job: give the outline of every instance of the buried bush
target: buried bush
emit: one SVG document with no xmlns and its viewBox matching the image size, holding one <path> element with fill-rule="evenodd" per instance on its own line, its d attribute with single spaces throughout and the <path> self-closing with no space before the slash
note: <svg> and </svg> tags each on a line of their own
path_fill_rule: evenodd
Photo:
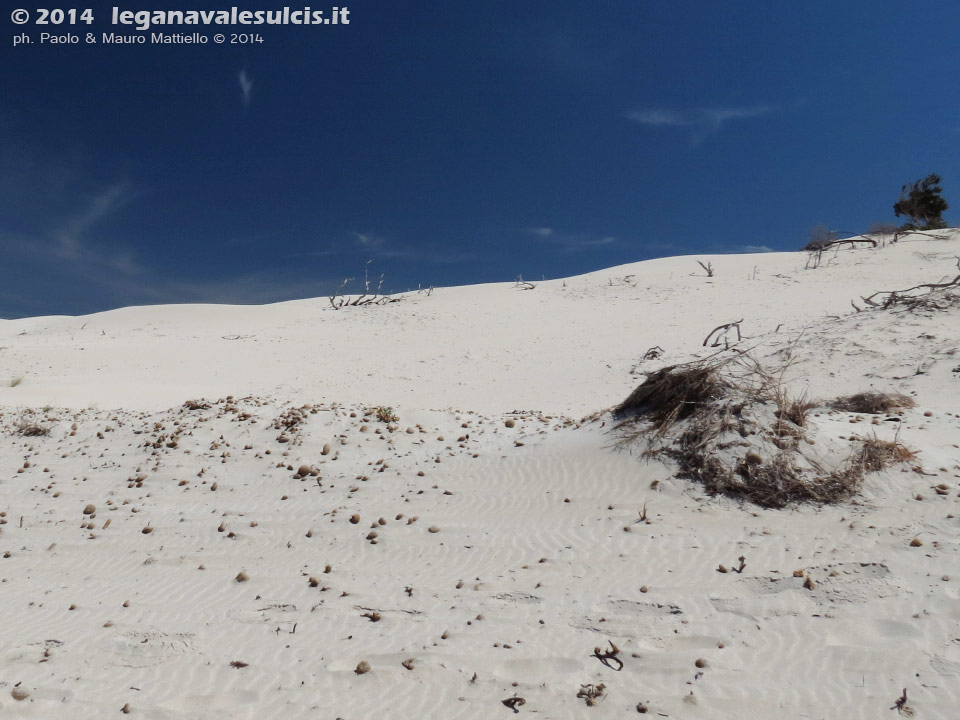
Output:
<svg viewBox="0 0 960 720">
<path fill-rule="evenodd" d="M 690 416 L 706 404 L 724 397 L 732 389 L 728 382 L 720 376 L 720 370 L 727 360 L 709 362 L 705 361 L 664 367 L 650 374 L 614 411 L 615 418 L 629 420 L 642 417 L 649 420 L 657 434 L 661 435 L 667 432 L 674 423 Z"/>
<path fill-rule="evenodd" d="M 21 413 L 13 428 L 13 433 L 19 435 L 26 437 L 42 437 L 50 435 L 50 428 L 46 426 L 41 425 L 35 420 L 32 412 Z"/>
<path fill-rule="evenodd" d="M 908 396 L 898 393 L 863 392 L 852 395 L 838 397 L 830 403 L 830 407 L 836 410 L 855 413 L 876 414 L 887 412 L 899 408 L 911 408 L 915 406 L 915 401 Z"/>
<path fill-rule="evenodd" d="M 865 473 L 914 458 L 912 452 L 897 442 L 889 443 L 875 439 L 861 440 L 847 459 L 830 469 L 807 450 L 807 414 L 817 404 L 803 396 L 791 398 L 783 386 L 784 367 L 777 374 L 768 371 L 747 354 L 726 358 L 713 358 L 656 370 L 614 411 L 621 448 L 641 445 L 646 456 L 669 458 L 676 464 L 679 476 L 701 482 L 709 493 L 733 495 L 766 507 L 777 508 L 800 502 L 828 503 L 844 501 L 859 492 Z"/>
</svg>

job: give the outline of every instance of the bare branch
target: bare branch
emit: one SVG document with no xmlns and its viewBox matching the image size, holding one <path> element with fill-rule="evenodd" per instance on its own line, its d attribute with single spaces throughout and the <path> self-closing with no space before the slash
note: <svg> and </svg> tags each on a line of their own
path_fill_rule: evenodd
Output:
<svg viewBox="0 0 960 720">
<path fill-rule="evenodd" d="M 743 320 L 742 318 L 737 321 L 721 325 L 713 329 L 708 335 L 703 342 L 703 346 L 706 347 L 714 334 L 718 334 L 711 347 L 719 347 L 722 336 L 725 347 L 729 347 L 726 337 L 726 333 L 731 329 L 735 329 L 737 334 L 737 342 L 741 341 L 742 337 L 740 329 L 740 324 Z"/>
<path fill-rule="evenodd" d="M 911 297 L 907 294 L 913 291 L 923 289 L 928 289 L 932 291 L 953 287 L 960 286 L 960 275 L 957 275 L 953 280 L 943 283 L 931 283 L 918 285 L 904 290 L 886 291 L 879 291 L 874 293 L 867 297 L 860 297 L 864 302 L 873 307 L 888 308 L 895 304 Z M 872 300 L 879 295 L 886 295 L 888 296 L 882 303 Z M 960 260 L 957 265 L 960 266 Z"/>
</svg>

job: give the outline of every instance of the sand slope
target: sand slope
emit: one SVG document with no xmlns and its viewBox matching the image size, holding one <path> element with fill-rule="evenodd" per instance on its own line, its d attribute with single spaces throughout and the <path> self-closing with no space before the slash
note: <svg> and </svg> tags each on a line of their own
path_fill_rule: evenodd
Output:
<svg viewBox="0 0 960 720">
<path fill-rule="evenodd" d="M 805 254 L 714 257 L 712 280 L 689 258 L 663 259 L 519 290 L 510 284 L 436 290 L 381 307 L 332 309 L 325 299 L 251 308 L 185 306 L 126 309 L 83 318 L 45 318 L 0 322 L 1 373 L 24 380 L 0 387 L 0 604 L 0 716 L 96 718 L 120 713 L 149 718 L 483 718 L 513 715 L 502 700 L 523 697 L 517 713 L 549 718 L 634 716 L 640 703 L 653 716 L 683 718 L 875 718 L 887 714 L 904 687 L 919 718 L 952 718 L 960 701 L 960 377 L 960 310 L 854 312 L 859 296 L 955 276 L 960 233 L 945 242 L 918 238 L 886 247 L 837 252 L 819 269 L 804 271 Z M 742 318 L 746 342 L 767 363 L 794 352 L 788 383 L 823 398 L 870 388 L 908 392 L 918 403 L 891 421 L 816 409 L 812 431 L 821 442 L 843 442 L 855 435 L 895 436 L 919 452 L 917 462 L 869 475 L 862 497 L 844 505 L 771 510 L 707 495 L 666 466 L 617 449 L 607 408 L 622 399 L 650 369 L 691 358 L 713 326 Z M 613 641 L 624 667 L 605 666 L 592 652 Z M 583 685 L 604 684 L 604 694 L 592 708 L 576 695 Z M 390 404 L 397 419 L 382 421 L 370 408 Z M 665 351 L 657 361 L 640 359 L 655 344 Z M 717 572 L 744 556 L 744 572 Z M 23 436 L 30 424 L 50 430 L 46 436 Z"/>
</svg>

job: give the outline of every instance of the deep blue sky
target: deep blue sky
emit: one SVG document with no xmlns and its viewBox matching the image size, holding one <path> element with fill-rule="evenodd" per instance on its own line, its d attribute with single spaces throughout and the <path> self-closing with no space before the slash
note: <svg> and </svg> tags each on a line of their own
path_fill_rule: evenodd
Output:
<svg viewBox="0 0 960 720">
<path fill-rule="evenodd" d="M 902 184 L 937 171 L 943 178 L 944 196 L 960 210 L 959 2 L 866 0 L 848 2 L 571 0 L 369 1 L 350 2 L 350 26 L 247 28 L 264 36 L 262 45 L 40 46 L 39 26 L 14 26 L 6 9 L 0 21 L 0 317 L 85 313 L 124 305 L 175 302 L 263 302 L 327 294 L 343 277 L 385 273 L 389 290 L 569 275 L 653 257 L 687 253 L 798 249 L 815 225 L 860 232 L 875 221 L 895 221 L 891 208 Z M 231 6 L 200 0 L 116 0 L 121 9 L 210 9 Z M 111 3 L 85 2 L 97 12 L 96 22 L 75 32 L 137 32 L 109 25 Z M 240 9 L 275 9 L 283 3 L 235 0 Z M 12 37 L 26 28 L 35 44 L 13 48 Z M 211 35 L 228 27 L 164 29 Z"/>
</svg>

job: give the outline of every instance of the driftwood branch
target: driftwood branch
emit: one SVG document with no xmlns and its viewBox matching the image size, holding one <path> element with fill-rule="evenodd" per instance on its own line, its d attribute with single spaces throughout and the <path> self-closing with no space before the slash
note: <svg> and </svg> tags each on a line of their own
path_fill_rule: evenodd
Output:
<svg viewBox="0 0 960 720">
<path fill-rule="evenodd" d="M 381 295 L 382 287 L 385 277 L 382 273 L 375 289 L 371 291 L 371 282 L 365 270 L 364 285 L 364 292 L 352 300 L 348 296 L 342 295 L 344 288 L 351 282 L 353 278 L 346 278 L 329 298 L 332 308 L 337 309 L 346 306 L 353 307 L 371 305 L 382 305 L 395 302 L 399 302 L 401 298 L 395 298 L 388 295 Z"/>
<path fill-rule="evenodd" d="M 528 290 L 535 289 L 536 285 L 533 283 L 523 280 L 522 275 L 518 275 L 517 280 L 515 284 L 515 289 Z"/>
<path fill-rule="evenodd" d="M 957 275 L 953 280 L 943 283 L 930 283 L 918 285 L 904 290 L 886 291 L 879 291 L 874 293 L 867 297 L 860 297 L 867 304 L 871 306 L 886 309 L 905 299 L 913 297 L 907 294 L 916 290 L 927 289 L 931 292 L 951 287 L 960 287 L 960 275 Z M 879 295 L 888 295 L 881 303 L 873 300 Z"/>
<path fill-rule="evenodd" d="M 345 287 L 351 282 L 352 278 L 345 278 L 334 293 L 329 298 L 330 302 L 334 309 L 338 309 L 344 305 L 345 299 L 341 294 Z"/>
<path fill-rule="evenodd" d="M 721 325 L 713 329 L 708 335 L 703 342 L 703 346 L 706 347 L 714 335 L 718 334 L 711 347 L 719 347 L 721 336 L 726 347 L 730 347 L 726 339 L 726 333 L 732 328 L 736 330 L 738 342 L 742 340 L 740 325 L 743 319 L 737 321 Z"/>
<path fill-rule="evenodd" d="M 904 237 L 916 234 L 938 240 L 946 240 L 950 238 L 946 235 L 926 231 L 909 229 L 907 230 L 898 230 L 894 235 L 892 242 L 895 243 Z"/>
<path fill-rule="evenodd" d="M 854 237 L 839 239 L 824 243 L 816 249 L 821 251 L 831 248 L 829 247 L 840 246 L 849 243 L 852 247 L 857 243 L 869 243 L 872 247 L 877 247 L 877 241 L 866 236 L 856 236 Z"/>
<path fill-rule="evenodd" d="M 706 271 L 708 277 L 714 277 L 714 269 L 712 268 L 712 264 L 713 263 L 709 262 L 705 265 L 702 261 L 697 261 L 700 266 Z"/>
<path fill-rule="evenodd" d="M 605 650 L 600 647 L 595 647 L 592 657 L 596 657 L 603 665 L 616 671 L 620 671 L 624 666 L 624 662 L 618 657 L 620 650 L 613 642 L 608 640 L 609 646 L 609 650 Z M 612 663 L 617 663 L 616 668 Z"/>
</svg>

